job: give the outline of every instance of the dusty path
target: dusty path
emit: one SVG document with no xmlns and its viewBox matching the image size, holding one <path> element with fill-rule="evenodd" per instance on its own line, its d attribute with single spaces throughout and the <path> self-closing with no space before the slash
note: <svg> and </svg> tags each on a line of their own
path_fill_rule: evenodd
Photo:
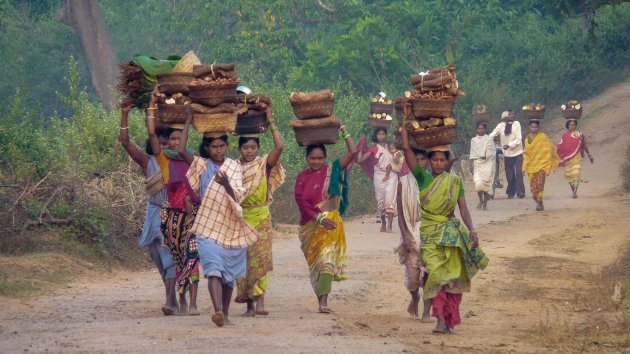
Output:
<svg viewBox="0 0 630 354">
<path fill-rule="evenodd" d="M 217 329 L 210 321 L 210 300 L 202 280 L 199 299 L 202 315 L 198 317 L 163 317 L 160 312 L 162 289 L 158 274 L 152 271 L 124 274 L 118 273 L 93 282 L 76 283 L 53 295 L 30 300 L 0 299 L 0 352 L 197 352 L 238 353 L 267 352 L 284 353 L 461 352 L 548 351 L 538 338 L 562 329 L 557 324 L 578 325 L 586 321 L 585 298 L 594 285 L 593 275 L 617 259 L 618 250 L 630 243 L 628 218 L 618 218 L 630 212 L 630 198 L 619 193 L 618 165 L 630 140 L 627 133 L 630 123 L 621 113 L 630 112 L 630 83 L 613 88 L 586 104 L 586 115 L 580 127 L 587 135 L 596 164 L 583 166 L 584 177 L 588 182 L 581 186 L 579 200 L 569 199 L 570 191 L 560 171 L 547 180 L 545 213 L 535 213 L 532 199 L 508 200 L 500 193 L 489 205 L 491 210 L 483 213 L 473 209 L 473 216 L 485 250 L 491 260 L 489 267 L 474 280 L 472 293 L 465 295 L 462 306 L 463 322 L 452 336 L 431 335 L 432 324 L 423 324 L 406 314 L 408 295 L 402 284 L 402 269 L 393 253 L 399 236 L 395 234 L 379 234 L 371 218 L 347 221 L 349 268 L 349 281 L 334 285 L 330 304 L 335 311 L 331 316 L 316 313 L 316 302 L 308 281 L 307 269 L 295 233 L 279 234 L 274 245 L 274 267 L 266 304 L 271 313 L 268 317 L 245 318 L 236 316 L 243 312 L 243 305 L 232 305 L 234 326 Z M 563 130 L 543 127 L 555 141 Z M 469 205 L 474 206 L 474 196 L 469 193 Z M 553 120 L 548 126 L 562 124 L 561 120 Z M 628 348 L 612 347 L 614 351 L 628 351 Z"/>
</svg>

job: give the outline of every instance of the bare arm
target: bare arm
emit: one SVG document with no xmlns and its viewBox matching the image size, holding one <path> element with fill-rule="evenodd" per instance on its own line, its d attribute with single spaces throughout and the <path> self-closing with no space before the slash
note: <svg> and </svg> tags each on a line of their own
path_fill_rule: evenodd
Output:
<svg viewBox="0 0 630 354">
<path fill-rule="evenodd" d="M 267 120 L 269 122 L 274 142 L 274 148 L 269 154 L 267 158 L 267 167 L 270 168 L 276 165 L 279 160 L 284 147 L 284 145 L 280 134 L 272 118 L 272 107 L 273 106 L 269 105 L 266 110 Z"/>
<path fill-rule="evenodd" d="M 383 180 L 384 181 L 388 180 L 390 177 L 390 176 L 392 169 L 392 165 L 390 164 L 388 164 L 386 168 L 386 174 Z"/>
<path fill-rule="evenodd" d="M 186 121 L 181 135 L 180 142 L 178 147 L 178 151 L 180 155 L 189 166 L 193 163 L 194 157 L 187 149 L 187 142 L 189 134 L 189 129 L 192 118 L 192 113 L 190 105 L 187 105 L 186 110 Z"/>
<path fill-rule="evenodd" d="M 367 160 L 371 155 L 371 153 L 367 151 L 359 151 L 358 154 L 357 162 L 361 163 Z"/>
<path fill-rule="evenodd" d="M 586 151 L 587 156 L 592 164 L 593 162 L 594 164 L 594 159 L 591 155 L 586 143 L 586 141 L 584 135 L 582 134 L 581 136 L 583 145 L 583 149 L 585 153 Z"/>
<path fill-rule="evenodd" d="M 227 193 L 232 199 L 237 200 L 236 195 L 233 189 L 225 172 L 223 171 L 218 171 L 215 176 L 215 180 L 216 182 L 224 187 Z"/>
<path fill-rule="evenodd" d="M 147 113 L 146 122 L 149 138 L 149 140 L 154 156 L 160 155 L 161 151 L 160 143 L 155 130 L 155 122 L 157 110 L 157 84 L 156 86 L 151 94 L 151 99 Z"/>
<path fill-rule="evenodd" d="M 472 244 L 472 248 L 476 248 L 479 244 L 479 243 L 476 231 L 474 228 L 473 222 L 464 196 L 460 196 L 458 200 L 458 204 L 460 213 L 462 220 L 466 226 L 470 230 L 470 234 L 473 242 Z"/>
<path fill-rule="evenodd" d="M 357 153 L 355 144 L 349 134 L 348 135 L 344 125 L 343 124 L 340 128 L 341 133 L 345 135 L 347 134 L 345 141 L 348 149 L 348 153 L 341 158 L 340 161 L 340 165 L 341 169 L 345 169 L 354 159 L 356 154 Z"/>
<path fill-rule="evenodd" d="M 405 159 L 409 168 L 409 169 L 413 169 L 418 165 L 417 160 L 415 154 L 411 148 L 409 142 L 409 138 L 406 125 L 408 117 L 411 112 L 411 105 L 408 101 L 404 106 L 403 115 L 402 130 L 401 134 L 402 144 L 402 148 L 404 152 Z"/>
<path fill-rule="evenodd" d="M 130 156 L 142 169 L 146 176 L 147 168 L 149 160 L 146 154 L 139 149 L 138 149 L 136 145 L 131 143 L 129 139 L 128 130 L 128 115 L 130 110 L 132 106 L 132 102 L 125 102 L 122 108 L 121 120 L 120 135 L 120 141 L 123 146 Z"/>
</svg>

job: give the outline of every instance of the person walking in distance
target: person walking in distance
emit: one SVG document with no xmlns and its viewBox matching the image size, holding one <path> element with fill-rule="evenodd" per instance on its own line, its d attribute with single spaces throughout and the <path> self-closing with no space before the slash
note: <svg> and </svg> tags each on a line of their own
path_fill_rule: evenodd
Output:
<svg viewBox="0 0 630 354">
<path fill-rule="evenodd" d="M 522 135 L 520 123 L 514 120 L 514 113 L 510 110 L 503 112 L 501 116 L 502 122 L 498 124 L 495 128 L 489 135 L 492 138 L 499 135 L 504 155 L 505 172 L 508 185 L 506 191 L 509 200 L 517 196 L 524 199 L 525 195 L 525 188 L 523 180 L 522 168 L 523 162 L 523 154 Z"/>
</svg>

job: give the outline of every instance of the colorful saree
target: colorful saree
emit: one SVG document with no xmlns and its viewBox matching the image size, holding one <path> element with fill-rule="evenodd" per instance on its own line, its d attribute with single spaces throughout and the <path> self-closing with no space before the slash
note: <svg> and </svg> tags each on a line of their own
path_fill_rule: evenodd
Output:
<svg viewBox="0 0 630 354">
<path fill-rule="evenodd" d="M 284 181 L 286 175 L 284 169 L 279 162 L 267 172 L 267 156 L 263 156 L 248 163 L 241 163 L 243 172 L 243 185 L 246 191 L 245 200 L 240 204 L 243 208 L 243 216 L 246 222 L 257 230 L 259 234 L 258 240 L 247 249 L 247 264 L 246 277 L 237 279 L 238 292 L 235 299 L 236 303 L 243 303 L 265 294 L 268 281 L 268 273 L 273 270 L 272 253 L 272 242 L 273 238 L 271 213 L 268 208 L 272 201 L 272 194 Z"/>
<path fill-rule="evenodd" d="M 584 137 L 580 132 L 568 130 L 562 137 L 561 141 L 557 146 L 557 152 L 561 163 L 564 163 L 564 170 L 565 178 L 571 186 L 578 186 L 581 181 L 581 177 L 580 173 L 582 165 L 583 155 Z"/>
<path fill-rule="evenodd" d="M 416 178 L 420 187 L 421 219 L 420 233 L 422 244 L 421 254 L 423 262 L 428 271 L 428 276 L 424 286 L 423 298 L 433 300 L 433 317 L 444 316 L 448 327 L 452 328 L 459 323 L 459 305 L 462 293 L 470 291 L 471 280 L 479 270 L 485 269 L 489 261 L 480 247 L 472 248 L 472 241 L 469 231 L 463 223 L 453 216 L 455 208 L 458 204 L 458 200 L 463 193 L 461 178 L 453 174 L 445 172 L 434 178 L 419 167 L 411 171 Z"/>
<path fill-rule="evenodd" d="M 188 166 L 183 160 L 171 160 L 168 165 L 169 175 L 167 186 L 168 201 L 165 202 L 160 213 L 161 221 L 161 230 L 164 236 L 163 243 L 169 250 L 176 264 L 178 293 L 183 293 L 189 282 L 195 282 L 199 281 L 198 252 L 195 235 L 190 232 L 193 223 L 186 224 L 186 221 L 189 216 L 185 209 L 185 200 L 187 196 L 190 197 L 193 204 L 192 217 L 194 217 L 198 209 L 199 198 L 188 183 L 185 176 Z"/>
<path fill-rule="evenodd" d="M 301 242 L 301 248 L 306 259 L 309 269 L 311 284 L 317 296 L 331 293 L 332 281 L 341 281 L 347 279 L 344 273 L 345 264 L 347 259 L 346 252 L 346 243 L 344 227 L 341 217 L 347 204 L 347 187 L 346 172 L 341 170 L 339 159 L 333 163 L 326 165 L 317 171 L 308 169 L 300 173 L 297 177 L 295 189 L 295 198 L 302 217 L 299 230 L 299 238 Z M 326 217 L 334 222 L 338 226 L 333 230 L 328 230 L 318 224 L 315 218 L 321 212 L 321 208 L 330 198 L 334 198 L 338 209 L 327 212 Z"/>
<path fill-rule="evenodd" d="M 541 202 L 543 197 L 545 178 L 549 174 L 556 169 L 559 163 L 559 159 L 556 147 L 551 141 L 546 134 L 539 132 L 533 139 L 529 134 L 525 140 L 525 147 L 523 155 L 523 171 L 527 173 L 530 180 L 530 187 L 533 198 L 536 202 Z"/>
</svg>

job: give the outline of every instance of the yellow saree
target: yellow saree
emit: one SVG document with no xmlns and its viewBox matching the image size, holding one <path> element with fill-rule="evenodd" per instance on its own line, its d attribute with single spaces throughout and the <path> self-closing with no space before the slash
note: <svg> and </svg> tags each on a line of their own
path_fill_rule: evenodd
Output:
<svg viewBox="0 0 630 354">
<path fill-rule="evenodd" d="M 421 223 L 420 232 L 423 246 L 421 251 L 423 262 L 429 273 L 424 288 L 424 299 L 431 299 L 437 296 L 443 286 L 447 293 L 459 294 L 470 291 L 471 280 L 480 269 L 485 269 L 489 261 L 480 247 L 472 248 L 472 240 L 466 226 L 453 216 L 454 210 L 457 205 L 460 193 L 462 180 L 458 176 L 445 172 L 438 176 L 425 188 L 420 191 L 421 211 Z"/>
<path fill-rule="evenodd" d="M 246 277 L 237 279 L 238 290 L 235 301 L 241 303 L 246 302 L 264 294 L 266 290 L 268 281 L 268 273 L 273 270 L 272 251 L 272 242 L 273 238 L 271 217 L 269 206 L 272 201 L 272 194 L 285 180 L 285 171 L 279 162 L 267 173 L 267 156 L 257 157 L 254 161 L 247 163 L 242 163 L 243 175 L 243 184 L 247 194 L 241 205 L 243 209 L 243 217 L 246 223 L 255 228 L 259 234 L 258 240 L 247 249 L 247 266 Z"/>
<path fill-rule="evenodd" d="M 341 216 L 346 204 L 347 183 L 345 173 L 341 170 L 339 159 L 326 167 L 326 172 L 321 174 L 307 170 L 298 175 L 296 182 L 296 201 L 301 210 L 306 208 L 319 213 L 324 205 L 329 199 L 334 198 L 337 208 L 323 214 L 337 225 L 335 230 L 328 230 L 322 226 L 312 217 L 299 228 L 299 237 L 301 244 L 301 248 L 308 264 L 311 284 L 317 296 L 330 293 L 332 281 L 338 281 L 345 280 L 344 269 L 347 260 L 346 251 L 346 240 L 343 222 Z"/>
</svg>

